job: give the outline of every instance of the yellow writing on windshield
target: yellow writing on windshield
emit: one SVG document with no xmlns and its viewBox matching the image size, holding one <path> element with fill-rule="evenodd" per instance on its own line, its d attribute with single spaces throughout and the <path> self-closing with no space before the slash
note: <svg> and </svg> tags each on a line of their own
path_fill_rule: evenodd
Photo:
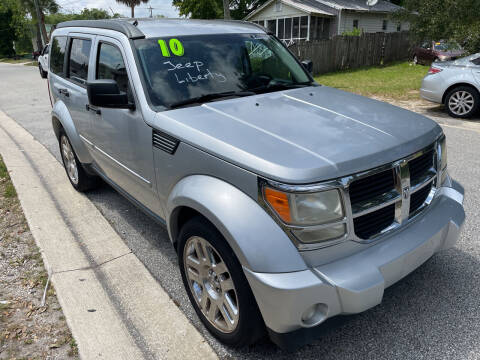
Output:
<svg viewBox="0 0 480 360">
<path fill-rule="evenodd" d="M 168 44 L 168 46 L 166 41 L 162 39 L 158 39 L 158 43 L 163 56 L 166 57 L 170 57 L 171 55 L 172 54 L 176 56 L 183 56 L 184 54 L 184 49 L 183 45 L 178 39 L 174 38 L 169 40 Z"/>
</svg>

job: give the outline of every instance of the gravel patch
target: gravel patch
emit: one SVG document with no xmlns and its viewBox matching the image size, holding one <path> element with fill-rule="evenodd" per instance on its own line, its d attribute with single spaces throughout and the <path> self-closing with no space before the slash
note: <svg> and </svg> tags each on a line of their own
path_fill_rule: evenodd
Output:
<svg viewBox="0 0 480 360">
<path fill-rule="evenodd" d="M 0 156 L 0 360 L 41 359 L 78 359 L 78 350 L 67 324 L 61 308 L 57 300 L 54 289 L 50 283 L 47 288 L 48 275 L 44 268 L 42 257 L 36 245 L 25 218 L 14 188 L 10 180 L 5 166 Z"/>
</svg>

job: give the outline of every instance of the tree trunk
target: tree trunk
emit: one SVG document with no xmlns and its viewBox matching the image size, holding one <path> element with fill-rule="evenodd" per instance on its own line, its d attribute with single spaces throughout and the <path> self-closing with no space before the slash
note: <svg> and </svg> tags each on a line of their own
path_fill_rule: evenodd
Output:
<svg viewBox="0 0 480 360">
<path fill-rule="evenodd" d="M 133 4 L 131 7 L 131 18 L 134 18 L 135 17 L 134 13 L 134 9 L 135 7 Z"/>
<path fill-rule="evenodd" d="M 46 30 L 45 21 L 45 17 L 43 12 L 40 8 L 40 18 L 41 16 L 40 27 L 42 32 L 43 40 L 44 38 L 44 42 L 46 45 L 49 41 L 49 38 Z"/>
<path fill-rule="evenodd" d="M 41 32 L 40 27 L 38 22 L 39 21 L 35 22 L 35 31 L 37 47 L 37 51 L 42 51 L 43 47 L 42 39 L 41 36 Z"/>
<path fill-rule="evenodd" d="M 228 20 L 231 19 L 229 5 L 229 0 L 223 0 L 224 15 L 224 19 Z"/>
</svg>

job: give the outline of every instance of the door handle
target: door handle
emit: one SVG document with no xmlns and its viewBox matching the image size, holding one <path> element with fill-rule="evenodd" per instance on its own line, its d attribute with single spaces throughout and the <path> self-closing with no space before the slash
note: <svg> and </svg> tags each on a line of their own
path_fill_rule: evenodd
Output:
<svg viewBox="0 0 480 360">
<path fill-rule="evenodd" d="M 97 115 L 101 115 L 101 110 L 90 106 L 89 104 L 86 104 L 86 110 L 89 111 L 94 111 Z"/>
<path fill-rule="evenodd" d="M 63 88 L 59 88 L 61 89 L 58 89 L 59 94 L 61 94 L 67 97 L 71 96 L 70 95 L 68 90 Z"/>
</svg>

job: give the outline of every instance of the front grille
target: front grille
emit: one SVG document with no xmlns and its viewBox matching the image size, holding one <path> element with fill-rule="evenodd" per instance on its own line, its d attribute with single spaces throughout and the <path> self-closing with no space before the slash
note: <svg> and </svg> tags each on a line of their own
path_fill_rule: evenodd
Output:
<svg viewBox="0 0 480 360">
<path fill-rule="evenodd" d="M 372 200 L 377 197 L 391 191 L 395 188 L 394 175 L 393 169 L 389 169 L 389 170 L 381 172 L 365 178 L 352 182 L 349 189 L 351 203 L 353 207 L 361 203 Z"/>
<path fill-rule="evenodd" d="M 422 177 L 424 177 L 433 166 L 434 164 L 434 154 L 433 150 L 432 150 L 414 159 L 409 162 L 410 176 L 410 181 L 412 185 L 416 184 L 421 181 Z"/>
<path fill-rule="evenodd" d="M 381 209 L 367 214 L 354 219 L 354 226 L 356 235 L 361 239 L 366 240 L 379 233 L 383 230 L 390 226 L 394 222 L 395 210 L 395 204 L 382 208 Z"/>
<path fill-rule="evenodd" d="M 415 211 L 417 211 L 425 202 L 432 188 L 432 183 L 429 184 L 423 188 L 412 194 L 410 200 L 410 207 L 409 212 L 410 216 L 414 215 Z"/>
<path fill-rule="evenodd" d="M 384 170 L 351 182 L 348 189 L 355 233 L 358 239 L 367 240 L 374 237 L 392 225 L 399 226 L 419 211 L 425 203 L 431 190 L 435 185 L 436 168 L 435 164 L 436 154 L 433 146 L 428 151 L 407 161 L 396 161 L 390 169 Z M 410 194 L 410 189 L 414 190 L 414 193 Z M 420 190 L 415 191 L 420 186 Z M 396 212 L 396 208 L 401 211 Z"/>
</svg>

